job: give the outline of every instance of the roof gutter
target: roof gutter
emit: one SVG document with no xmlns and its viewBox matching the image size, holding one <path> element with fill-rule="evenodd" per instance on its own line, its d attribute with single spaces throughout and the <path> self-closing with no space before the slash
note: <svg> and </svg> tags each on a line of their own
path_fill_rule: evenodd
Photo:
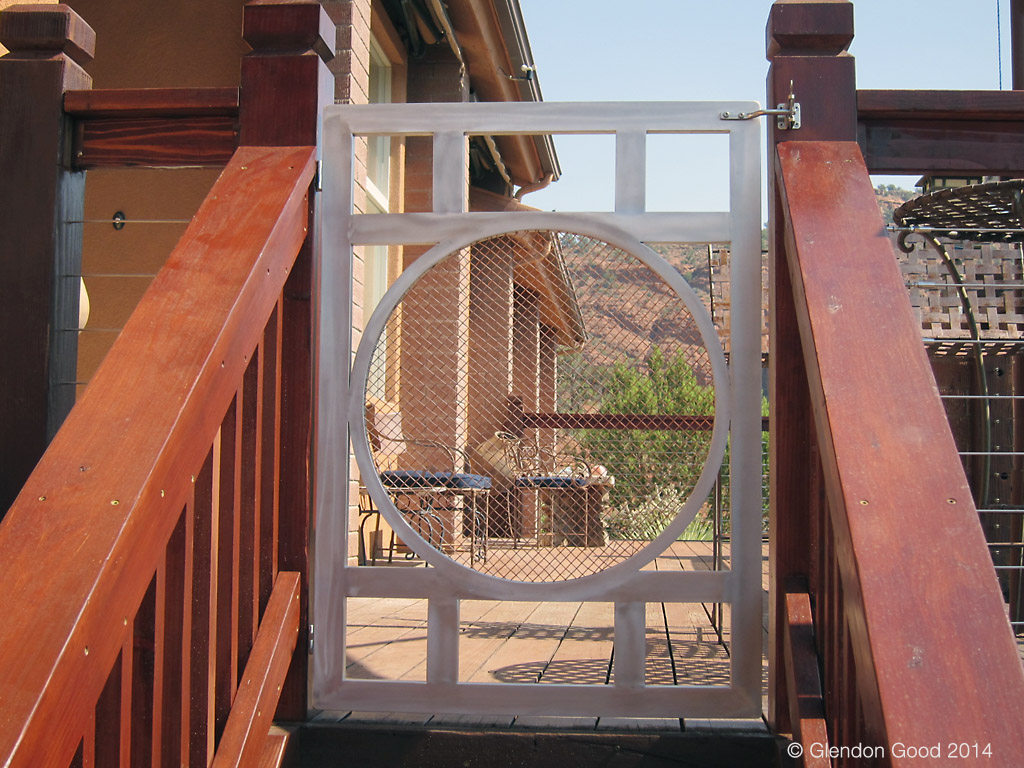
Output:
<svg viewBox="0 0 1024 768">
<path fill-rule="evenodd" d="M 517 83 L 523 100 L 541 102 L 543 98 L 534 60 L 519 0 L 494 0 L 499 23 L 506 40 L 516 42 L 509 52 L 513 69 L 510 75 Z M 550 175 L 552 181 L 557 181 L 561 173 L 552 135 L 539 135 L 532 137 L 545 169 L 545 176 Z M 529 77 L 515 77 L 518 72 L 528 73 Z"/>
<path fill-rule="evenodd" d="M 538 101 L 542 98 L 538 81 L 533 70 L 533 62 L 518 0 L 449 0 L 448 9 L 452 26 L 460 36 L 460 44 L 469 69 L 471 84 L 482 100 L 495 102 Z M 555 179 L 560 172 L 550 137 L 519 134 L 495 137 L 512 177 L 518 185 L 532 184 L 551 174 Z"/>
<path fill-rule="evenodd" d="M 429 9 L 436 25 L 442 30 L 457 60 L 466 72 L 467 66 L 462 51 L 457 39 L 449 17 L 441 0 L 429 0 Z M 483 136 L 484 142 L 498 172 L 505 182 L 509 184 L 513 183 L 509 175 L 498 148 L 492 136 Z"/>
</svg>

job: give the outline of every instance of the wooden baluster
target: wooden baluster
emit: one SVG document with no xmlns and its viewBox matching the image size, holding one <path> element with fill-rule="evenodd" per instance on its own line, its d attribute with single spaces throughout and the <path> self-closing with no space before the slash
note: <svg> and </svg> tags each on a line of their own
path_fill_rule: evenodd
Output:
<svg viewBox="0 0 1024 768">
<path fill-rule="evenodd" d="M 814 636 L 810 599 L 806 593 L 786 592 L 785 599 L 787 614 L 787 625 L 783 640 L 787 666 L 785 670 L 788 689 L 794 692 L 789 715 L 793 726 L 793 738 L 808 748 L 812 743 L 827 747 L 829 742 L 821 690 L 819 668 L 817 662 L 819 655 Z M 816 758 L 814 754 L 804 754 L 804 765 L 810 768 L 823 768 L 830 765 L 828 758 Z"/>
<path fill-rule="evenodd" d="M 131 726 L 131 764 L 136 767 L 152 763 L 154 727 L 154 692 L 155 670 L 154 657 L 156 636 L 155 625 L 156 577 L 154 577 L 133 622 L 133 649 L 131 703 L 133 716 Z"/>
<path fill-rule="evenodd" d="M 220 489 L 220 436 L 219 433 L 196 479 L 193 506 L 194 520 L 191 619 L 190 660 L 189 752 L 190 765 L 206 765 L 212 756 L 214 746 L 213 705 L 216 660 L 215 645 L 217 622 L 218 529 Z"/>
<path fill-rule="evenodd" d="M 260 531 L 258 574 L 258 591 L 260 615 L 265 611 L 278 570 L 279 520 L 279 496 L 281 404 L 281 321 L 280 304 L 278 304 L 268 322 L 260 349 L 260 361 L 262 368 L 262 407 L 261 444 L 259 448 L 261 454 Z"/>
<path fill-rule="evenodd" d="M 845 693 L 840 705 L 843 718 L 842 735 L 837 742 L 843 745 L 856 745 L 860 700 L 857 682 L 855 659 L 852 644 L 849 618 L 844 616 L 841 624 L 842 629 L 843 665 L 840 674 L 844 683 Z M 858 743 L 868 744 L 867 739 Z"/>
<path fill-rule="evenodd" d="M 154 697 L 154 765 L 179 765 L 183 762 L 180 736 L 182 728 L 181 687 L 183 676 L 184 623 L 185 619 L 184 602 L 186 575 L 186 528 L 185 517 L 190 511 L 184 510 L 167 546 L 165 558 L 157 573 L 156 606 L 156 635 Z"/>
<path fill-rule="evenodd" d="M 264 476 L 267 470 L 263 463 L 265 439 L 264 432 L 265 420 L 264 409 L 265 403 L 263 354 L 262 345 L 258 345 L 253 354 L 251 365 L 254 379 L 253 408 L 250 415 L 254 422 L 253 441 L 251 447 L 247 445 L 246 450 L 252 452 L 253 464 L 255 470 L 252 518 L 253 530 L 253 549 L 251 560 L 243 563 L 252 570 L 252 594 L 254 623 L 254 632 L 258 632 L 262 611 L 260 581 L 260 554 L 264 544 L 263 516 L 262 512 L 264 505 L 263 493 L 264 487 Z"/>
<path fill-rule="evenodd" d="M 260 481 L 259 454 L 258 450 L 260 421 L 258 417 L 260 376 L 258 356 L 254 356 L 247 367 L 242 386 L 241 407 L 241 507 L 240 514 L 238 592 L 238 646 L 236 678 L 240 679 L 257 632 L 259 619 L 257 568 L 259 540 L 259 517 L 257 513 L 259 502 Z"/>
<path fill-rule="evenodd" d="M 83 219 L 84 173 L 69 171 L 69 158 L 62 155 L 67 140 L 63 109 L 64 91 L 91 88 L 91 77 L 81 68 L 93 58 L 96 33 L 67 5 L 11 7 L 0 14 L 0 40 L 11 52 L 0 59 L 0 168 L 4 168 L 0 183 L 0 286 L 16 286 L 18 290 L 6 290 L 0 306 L 0 328 L 18 330 L 0 335 L 0 464 L 0 514 L 2 518 L 74 402 L 77 355 L 77 338 L 81 261 L 81 225 L 66 223 Z"/>
<path fill-rule="evenodd" d="M 775 146 L 778 142 L 829 139 L 856 140 L 856 97 L 853 58 L 843 54 L 853 38 L 853 5 L 845 0 L 824 0 L 812 3 L 777 0 L 771 9 L 767 30 L 769 69 L 767 102 L 770 108 L 788 100 L 792 80 L 793 91 L 802 108 L 802 127 L 798 130 L 777 130 L 774 118 L 768 118 L 770 337 L 770 385 L 772 432 L 770 447 L 770 560 L 769 719 L 777 732 L 790 732 L 781 629 L 785 620 L 783 594 L 787 588 L 806 589 L 803 582 L 812 570 L 811 520 L 817 517 L 813 459 L 811 406 L 783 234 L 783 215 L 776 176 Z"/>
<path fill-rule="evenodd" d="M 318 144 L 319 119 L 324 106 L 334 102 L 334 80 L 326 64 L 335 51 L 335 30 L 325 11 L 315 2 L 281 2 L 273 0 L 254 0 L 244 8 L 243 36 L 254 50 L 242 60 L 240 103 L 240 145 L 309 146 Z M 312 487 L 315 470 L 310 459 L 311 422 L 315 411 L 313 329 L 317 321 L 317 306 L 313 301 L 313 239 L 308 239 L 301 250 L 284 289 L 280 310 L 280 419 L 279 538 L 278 567 L 302 573 L 300 633 L 277 715 L 281 719 L 305 720 L 308 634 L 308 543 L 313 500 Z M 311 220 L 316 202 L 315 189 L 310 191 L 309 210 Z"/>
<path fill-rule="evenodd" d="M 95 711 L 88 716 L 86 729 L 78 750 L 72 760 L 72 766 L 81 765 L 82 768 L 95 768 L 96 764 L 96 720 Z"/>
<path fill-rule="evenodd" d="M 239 396 L 235 396 L 221 425 L 220 495 L 219 506 L 217 571 L 216 673 L 214 700 L 214 723 L 215 739 L 219 740 L 237 688 L 238 626 L 238 561 L 241 464 L 240 456 L 241 438 L 241 423 L 238 417 Z"/>
<path fill-rule="evenodd" d="M 181 657 L 180 679 L 167 678 L 177 697 L 176 705 L 179 712 L 179 733 L 165 733 L 165 738 L 178 740 L 180 744 L 182 763 L 186 765 L 190 764 L 191 753 L 192 715 L 192 670 L 195 662 L 192 657 L 193 621 L 192 605 L 194 589 L 195 567 L 195 536 L 197 509 L 196 500 L 196 489 L 194 484 L 191 495 L 184 511 L 183 581 L 182 602 L 181 643 L 178 651 Z M 191 479 L 195 484 L 195 476 Z"/>
<path fill-rule="evenodd" d="M 126 708 L 124 700 L 124 681 L 128 677 L 125 673 L 128 663 L 123 651 L 113 666 L 97 703 L 94 721 L 95 733 L 93 743 L 93 765 L 97 768 L 120 768 L 122 751 L 126 744 L 130 729 L 126 729 L 123 717 Z M 126 645 L 130 650 L 130 641 Z M 126 705 L 130 707 L 130 698 Z"/>
</svg>

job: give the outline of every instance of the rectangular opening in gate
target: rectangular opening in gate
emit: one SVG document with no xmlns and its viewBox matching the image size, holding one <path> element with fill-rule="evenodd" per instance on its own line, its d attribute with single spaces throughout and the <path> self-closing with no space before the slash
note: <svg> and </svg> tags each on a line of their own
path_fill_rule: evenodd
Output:
<svg viewBox="0 0 1024 768">
<path fill-rule="evenodd" d="M 646 612 L 646 685 L 723 686 L 730 684 L 730 662 L 728 649 L 730 612 L 728 605 L 708 603 L 647 603 Z"/>
<path fill-rule="evenodd" d="M 459 681 L 478 683 L 607 684 L 610 676 L 613 643 L 614 607 L 610 602 L 558 602 L 464 600 L 461 604 L 461 621 L 459 647 L 460 666 Z"/>
<path fill-rule="evenodd" d="M 709 529 L 711 522 L 707 518 L 711 513 L 706 511 L 707 503 L 684 531 L 679 540 L 671 543 L 654 561 L 654 569 L 661 571 L 727 571 L 731 569 L 730 544 L 729 540 L 720 540 L 717 545 L 711 540 L 712 534 Z M 700 535 L 699 539 L 689 538 Z"/>
<path fill-rule="evenodd" d="M 729 155 L 729 136 L 724 134 L 648 134 L 646 148 L 646 210 L 650 212 L 691 211 L 726 211 L 730 210 Z"/>
<path fill-rule="evenodd" d="M 415 681 L 426 681 L 427 626 L 427 603 L 425 599 L 403 598 L 348 598 L 346 603 L 347 617 L 346 625 L 345 674 L 349 679 L 373 679 Z"/>
<path fill-rule="evenodd" d="M 357 171 L 355 196 L 353 202 L 353 208 L 356 213 L 383 213 L 394 212 L 403 192 L 403 176 L 402 159 L 405 155 L 406 144 L 410 141 L 421 141 L 421 147 L 429 147 L 429 139 L 421 137 L 407 138 L 401 135 L 375 135 L 355 135 L 354 156 Z M 413 190 L 417 188 L 412 185 L 405 185 Z"/>
<path fill-rule="evenodd" d="M 558 180 L 545 188 L 526 193 L 522 198 L 523 204 L 542 210 L 552 210 L 562 212 L 609 212 L 615 209 L 615 136 L 610 134 L 595 134 L 591 135 L 557 135 L 554 139 L 562 174 Z"/>
</svg>

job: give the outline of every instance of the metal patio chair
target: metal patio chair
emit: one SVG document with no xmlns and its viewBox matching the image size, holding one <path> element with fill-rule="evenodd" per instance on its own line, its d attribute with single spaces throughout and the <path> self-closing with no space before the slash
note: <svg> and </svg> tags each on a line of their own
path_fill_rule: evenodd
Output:
<svg viewBox="0 0 1024 768">
<path fill-rule="evenodd" d="M 504 444 L 507 464 L 515 471 L 514 487 L 523 491 L 536 491 L 537 508 L 534 515 L 535 535 L 538 546 L 604 546 L 607 541 L 601 514 L 604 498 L 614 483 L 614 477 L 599 474 L 585 457 L 573 451 L 552 451 L 541 447 L 538 437 L 530 439 L 519 437 L 506 432 L 499 432 L 495 435 Z M 515 545 L 519 543 L 518 527 L 510 519 L 507 524 L 514 531 Z"/>
<path fill-rule="evenodd" d="M 489 476 L 474 473 L 469 459 L 465 452 L 437 441 L 405 437 L 400 411 L 369 406 L 366 419 L 369 442 L 377 465 L 379 479 L 401 513 L 418 533 L 434 547 L 448 554 L 454 554 L 458 549 L 460 540 L 468 539 L 470 562 L 486 560 L 488 504 L 492 481 Z M 361 506 L 360 539 L 363 543 L 363 530 L 371 517 L 376 519 L 375 531 L 380 529 L 380 512 L 370 503 L 364 510 Z M 397 541 L 392 530 L 388 550 L 388 562 L 392 561 Z M 459 510 L 454 497 L 463 499 L 461 525 L 454 520 Z M 376 547 L 369 562 L 375 564 Z"/>
</svg>

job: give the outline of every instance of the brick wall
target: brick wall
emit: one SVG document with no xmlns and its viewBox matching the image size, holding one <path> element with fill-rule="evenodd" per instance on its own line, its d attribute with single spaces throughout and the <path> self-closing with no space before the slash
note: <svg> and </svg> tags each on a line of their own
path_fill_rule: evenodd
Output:
<svg viewBox="0 0 1024 768">
<path fill-rule="evenodd" d="M 469 250 L 449 256 L 421 279 L 403 300 L 401 373 L 403 410 L 410 437 L 435 440 L 463 449 L 467 445 L 469 342 Z M 409 102 L 462 102 L 468 100 L 468 83 L 463 66 L 447 46 L 433 46 L 422 59 L 409 67 L 407 98 Z M 432 139 L 423 137 L 410 137 L 406 143 L 404 207 L 407 212 L 432 210 L 433 159 Z M 425 247 L 405 247 L 403 267 L 407 268 L 426 251 Z M 423 458 L 412 451 L 408 458 L 409 466 Z"/>
</svg>

